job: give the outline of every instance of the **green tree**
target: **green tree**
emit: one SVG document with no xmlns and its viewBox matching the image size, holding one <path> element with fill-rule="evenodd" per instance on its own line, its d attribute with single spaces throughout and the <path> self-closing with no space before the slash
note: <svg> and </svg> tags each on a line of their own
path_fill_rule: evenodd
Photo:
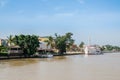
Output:
<svg viewBox="0 0 120 80">
<path fill-rule="evenodd" d="M 85 44 L 84 42 L 81 42 L 79 46 L 81 48 L 83 48 Z"/>
<path fill-rule="evenodd" d="M 65 38 L 66 36 L 66 49 L 70 49 L 70 46 L 72 46 L 74 42 L 74 40 L 72 38 L 73 34 L 69 32 L 70 33 L 66 33 Z"/>
<path fill-rule="evenodd" d="M 49 36 L 48 38 L 49 40 L 44 41 L 47 42 L 47 46 L 50 46 L 50 48 L 55 48 L 55 42 L 52 36 Z"/>
<path fill-rule="evenodd" d="M 68 47 L 74 43 L 74 39 L 73 41 L 72 36 L 74 34 L 71 33 L 66 33 L 65 35 L 61 36 L 59 34 L 59 37 L 56 33 L 55 36 L 56 36 L 55 41 L 56 48 L 60 51 L 58 52 L 62 55 L 65 51 L 66 52 L 67 47 Z"/>
<path fill-rule="evenodd" d="M 17 35 L 19 36 L 15 35 L 14 39 L 14 43 L 22 48 L 22 49 L 24 53 L 25 58 L 28 54 L 29 56 L 34 54 L 37 50 L 37 47 L 39 47 L 39 43 L 38 36 L 32 35 L 33 36 L 29 35 Z"/>
<path fill-rule="evenodd" d="M 81 42 L 79 46 L 81 52 L 84 52 L 84 49 L 83 48 L 85 44 L 84 42 Z"/>
<path fill-rule="evenodd" d="M 11 45 L 12 47 L 13 40 L 13 36 L 11 35 L 8 37 L 6 38 L 8 38 L 7 41 L 10 47 Z"/>
<path fill-rule="evenodd" d="M 7 52 L 8 51 L 8 47 L 4 46 L 0 46 L 0 52 Z"/>
<path fill-rule="evenodd" d="M 113 50 L 113 46 L 111 45 L 105 45 L 105 46 L 108 51 L 112 51 Z"/>
<path fill-rule="evenodd" d="M 113 49 L 116 51 L 120 51 L 120 47 L 118 46 L 113 46 Z"/>
<path fill-rule="evenodd" d="M 106 47 L 104 46 L 102 46 L 100 47 L 101 51 L 105 51 Z"/>
<path fill-rule="evenodd" d="M 120 47 L 119 46 L 115 46 L 111 45 L 107 44 L 109 45 L 105 45 L 101 47 L 101 50 L 104 51 L 120 51 Z"/>
</svg>

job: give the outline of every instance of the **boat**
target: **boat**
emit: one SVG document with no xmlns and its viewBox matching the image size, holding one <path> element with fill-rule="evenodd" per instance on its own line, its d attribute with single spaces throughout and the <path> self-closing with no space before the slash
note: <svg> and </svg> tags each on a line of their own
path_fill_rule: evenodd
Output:
<svg viewBox="0 0 120 80">
<path fill-rule="evenodd" d="M 85 45 L 84 48 L 85 55 L 97 55 L 102 54 L 102 53 L 101 49 L 99 45 L 91 45 L 91 40 L 89 36 L 89 38 L 88 45 Z"/>
<path fill-rule="evenodd" d="M 84 51 L 86 56 L 87 55 L 98 55 L 102 53 L 102 52 L 99 46 L 93 45 L 88 45 L 90 46 L 85 46 Z"/>
<path fill-rule="evenodd" d="M 54 55 L 48 52 L 46 54 L 42 54 L 41 53 L 40 58 L 52 58 L 53 56 Z"/>
</svg>

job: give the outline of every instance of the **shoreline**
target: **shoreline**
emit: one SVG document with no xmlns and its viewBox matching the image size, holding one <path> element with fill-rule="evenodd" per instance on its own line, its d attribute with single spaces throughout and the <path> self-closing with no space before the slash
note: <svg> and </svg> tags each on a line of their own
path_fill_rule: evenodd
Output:
<svg viewBox="0 0 120 80">
<path fill-rule="evenodd" d="M 18 59 L 23 59 L 36 58 L 41 58 L 38 56 L 26 57 L 21 56 L 23 57 L 19 56 L 9 56 L 11 57 L 4 56 L 0 56 L 0 60 L 5 60 Z M 64 55 L 57 54 L 52 55 L 54 56 L 66 56 L 79 55 L 83 55 L 85 53 L 74 53 L 70 54 L 62 54 Z"/>
<path fill-rule="evenodd" d="M 29 58 L 42 58 L 38 56 L 24 57 L 24 56 L 9 56 L 8 58 L 7 56 L 0 56 L 0 60 L 12 60 L 12 59 L 29 59 Z M 53 54 L 53 58 L 54 56 L 72 56 L 72 55 L 84 55 L 85 53 L 67 53 L 67 54 L 60 55 L 60 54 Z M 109 52 L 109 53 L 105 53 L 105 54 L 109 54 L 109 53 L 120 53 L 120 52 Z M 103 53 L 104 54 L 104 53 Z"/>
</svg>

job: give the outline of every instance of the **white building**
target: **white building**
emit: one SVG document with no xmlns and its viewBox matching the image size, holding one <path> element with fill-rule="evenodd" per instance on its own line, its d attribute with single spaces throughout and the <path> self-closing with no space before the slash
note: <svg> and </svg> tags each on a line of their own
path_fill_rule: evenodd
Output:
<svg viewBox="0 0 120 80">
<path fill-rule="evenodd" d="M 39 41 L 39 50 L 50 49 L 51 48 L 49 44 L 48 46 L 46 42 Z"/>
</svg>

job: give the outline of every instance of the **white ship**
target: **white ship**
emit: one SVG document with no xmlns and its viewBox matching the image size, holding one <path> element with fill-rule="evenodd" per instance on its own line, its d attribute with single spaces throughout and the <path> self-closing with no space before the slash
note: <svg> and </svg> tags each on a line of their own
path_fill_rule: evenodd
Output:
<svg viewBox="0 0 120 80">
<path fill-rule="evenodd" d="M 102 53 L 100 47 L 95 45 L 88 45 L 90 46 L 85 46 L 84 51 L 86 56 L 87 55 L 98 55 Z"/>
</svg>

